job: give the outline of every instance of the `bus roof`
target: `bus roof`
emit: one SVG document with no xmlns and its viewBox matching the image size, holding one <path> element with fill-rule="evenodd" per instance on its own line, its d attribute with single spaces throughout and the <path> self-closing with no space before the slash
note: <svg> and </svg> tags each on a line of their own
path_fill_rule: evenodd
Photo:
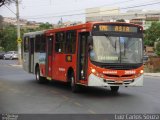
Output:
<svg viewBox="0 0 160 120">
<path fill-rule="evenodd" d="M 76 25 L 64 27 L 62 28 L 58 28 L 54 29 L 54 28 L 46 31 L 46 33 L 57 32 L 69 30 L 76 30 L 81 29 L 90 28 L 91 26 L 91 24 L 89 23 L 86 23 L 82 24 Z"/>
<path fill-rule="evenodd" d="M 91 30 L 93 25 L 96 24 L 100 24 L 100 23 L 104 24 L 102 23 L 109 24 L 119 24 L 132 25 L 138 27 L 142 27 L 142 26 L 135 24 L 131 23 L 119 22 L 108 22 L 101 21 L 97 22 L 87 22 L 83 24 L 76 25 L 60 28 L 53 29 L 55 28 L 48 30 L 46 30 L 45 33 L 50 34 L 48 33 L 57 32 L 69 30 L 73 30 L 86 29 L 90 29 Z"/>
<path fill-rule="evenodd" d="M 135 24 L 131 23 L 119 22 L 109 22 L 100 21 L 96 22 L 87 22 L 83 24 L 76 25 L 60 28 L 56 28 L 55 30 L 55 28 L 47 30 L 32 32 L 26 33 L 25 32 L 24 37 L 26 36 L 35 37 L 35 35 L 40 34 L 45 34 L 43 33 L 49 34 L 54 32 L 58 32 L 70 30 L 74 30 L 87 29 L 91 30 L 93 25 L 96 24 L 105 24 L 103 23 L 108 24 L 117 24 L 132 25 L 138 27 L 142 27 L 142 26 Z"/>
<path fill-rule="evenodd" d="M 38 34 L 42 34 L 47 30 L 42 30 L 44 31 L 39 31 L 26 33 L 25 32 L 24 37 L 27 36 L 33 36 L 33 37 Z"/>
</svg>

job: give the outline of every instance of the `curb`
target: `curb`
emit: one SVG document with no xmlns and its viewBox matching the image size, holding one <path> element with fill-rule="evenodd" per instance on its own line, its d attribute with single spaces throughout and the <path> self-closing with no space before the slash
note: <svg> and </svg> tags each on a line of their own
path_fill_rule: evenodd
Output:
<svg viewBox="0 0 160 120">
<path fill-rule="evenodd" d="M 145 76 L 149 76 L 156 77 L 160 77 L 160 73 L 144 73 Z"/>
</svg>

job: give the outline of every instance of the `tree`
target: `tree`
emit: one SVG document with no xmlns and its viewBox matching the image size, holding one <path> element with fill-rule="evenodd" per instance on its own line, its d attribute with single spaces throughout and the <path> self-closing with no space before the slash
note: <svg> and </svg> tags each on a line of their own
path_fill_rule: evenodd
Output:
<svg viewBox="0 0 160 120">
<path fill-rule="evenodd" d="M 116 22 L 125 22 L 125 20 L 123 19 L 120 19 L 116 20 Z"/>
<path fill-rule="evenodd" d="M 0 7 L 6 4 L 9 4 L 15 2 L 15 0 L 0 0 Z"/>
<path fill-rule="evenodd" d="M 39 30 L 43 30 L 52 28 L 53 27 L 52 24 L 51 24 L 47 22 L 45 23 L 40 24 L 39 29 Z"/>
<path fill-rule="evenodd" d="M 5 25 L 3 29 L 1 30 L 0 35 L 0 47 L 4 48 L 5 51 L 16 50 L 17 50 L 17 41 L 16 43 L 17 34 L 16 27 L 13 25 Z"/>
<path fill-rule="evenodd" d="M 155 41 L 160 40 L 160 22 L 153 22 L 149 28 L 145 31 L 145 35 L 144 40 L 145 45 L 152 46 L 154 46 L 154 42 L 157 42 Z"/>
<path fill-rule="evenodd" d="M 5 4 L 5 0 L 0 0 L 0 7 Z"/>
<path fill-rule="evenodd" d="M 3 16 L 0 15 L 0 31 L 3 27 Z"/>
</svg>

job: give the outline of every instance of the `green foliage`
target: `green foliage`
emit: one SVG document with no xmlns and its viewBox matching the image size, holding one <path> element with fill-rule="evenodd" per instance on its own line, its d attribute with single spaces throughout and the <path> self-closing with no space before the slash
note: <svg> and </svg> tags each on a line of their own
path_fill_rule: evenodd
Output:
<svg viewBox="0 0 160 120">
<path fill-rule="evenodd" d="M 0 30 L 1 31 L 0 34 L 0 47 L 1 47 L 5 50 L 3 51 L 8 51 L 15 50 L 16 52 L 17 48 L 17 30 L 16 26 L 12 25 L 5 25 L 4 24 L 3 29 Z M 31 32 L 30 29 L 21 29 L 21 39 L 23 35 L 23 34 L 29 32 Z"/>
<path fill-rule="evenodd" d="M 0 33 L 0 48 L 3 48 L 5 52 L 6 51 L 17 50 L 17 30 L 16 26 L 12 25 L 3 24 L 3 17 L 0 16 L 0 26 L 1 24 Z M 47 22 L 48 23 L 43 23 L 39 26 L 40 27 L 35 29 L 31 28 L 33 29 L 27 28 L 21 28 L 21 39 L 24 33 L 25 33 L 37 31 L 44 30 L 52 28 L 52 25 Z"/>
<path fill-rule="evenodd" d="M 12 25 L 7 25 L 4 27 L 3 28 L 0 33 L 0 47 L 4 48 L 5 51 L 16 50 L 17 50 L 17 44 L 16 40 L 17 38 L 17 34 L 16 27 Z"/>
<path fill-rule="evenodd" d="M 0 51 L 4 51 L 4 48 L 2 47 L 0 47 Z"/>
<path fill-rule="evenodd" d="M 125 20 L 123 19 L 120 19 L 116 20 L 116 22 L 125 22 Z"/>
<path fill-rule="evenodd" d="M 0 29 L 2 29 L 3 25 L 3 16 L 0 15 Z"/>
<path fill-rule="evenodd" d="M 47 22 L 45 23 L 40 24 L 39 28 L 37 29 L 42 30 L 51 29 L 52 28 L 52 24 L 50 24 Z"/>
<path fill-rule="evenodd" d="M 159 39 L 160 41 L 160 22 L 153 22 L 150 27 L 150 28 L 145 31 L 144 44 L 150 46 L 154 46 L 154 42 Z"/>
<path fill-rule="evenodd" d="M 160 56 L 160 42 L 158 42 L 156 46 L 156 51 L 155 51 L 158 56 Z"/>
</svg>

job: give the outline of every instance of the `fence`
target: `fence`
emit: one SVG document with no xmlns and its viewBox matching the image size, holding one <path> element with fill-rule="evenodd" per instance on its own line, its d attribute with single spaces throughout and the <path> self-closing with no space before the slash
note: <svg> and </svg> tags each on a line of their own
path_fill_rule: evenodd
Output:
<svg viewBox="0 0 160 120">
<path fill-rule="evenodd" d="M 150 56 L 152 57 L 149 57 L 148 61 L 145 63 L 144 68 L 145 72 L 160 72 L 160 57 L 154 56 Z"/>
</svg>

